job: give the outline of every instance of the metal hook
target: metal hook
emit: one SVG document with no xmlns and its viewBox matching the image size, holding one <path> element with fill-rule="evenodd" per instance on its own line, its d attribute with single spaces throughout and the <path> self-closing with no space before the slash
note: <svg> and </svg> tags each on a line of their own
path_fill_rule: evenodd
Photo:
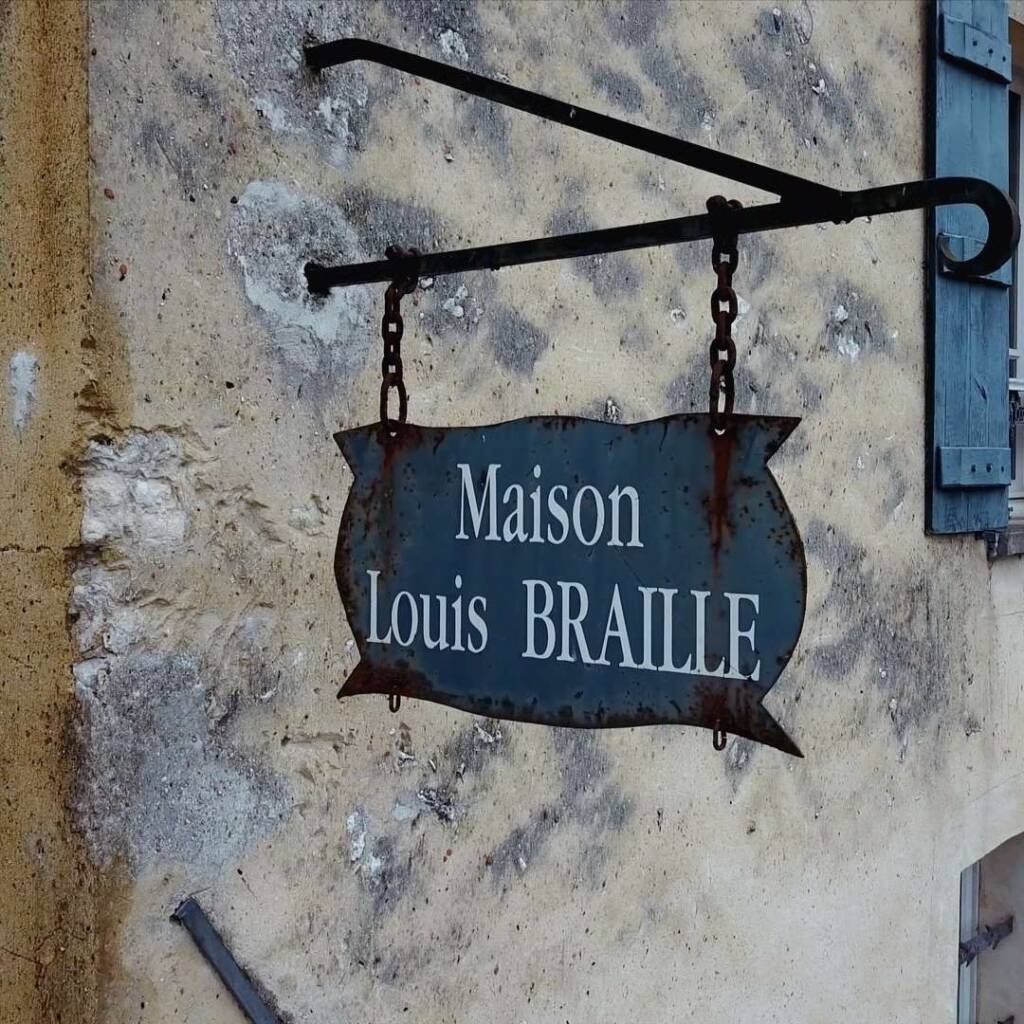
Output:
<svg viewBox="0 0 1024 1024">
<path fill-rule="evenodd" d="M 399 711 L 401 704 L 401 695 L 393 693 L 388 695 L 388 702 L 390 713 L 396 713 Z"/>
<path fill-rule="evenodd" d="M 721 725 L 720 720 L 716 720 L 713 730 L 713 746 L 715 750 L 720 752 L 725 749 L 728 738 L 728 733 Z"/>
</svg>

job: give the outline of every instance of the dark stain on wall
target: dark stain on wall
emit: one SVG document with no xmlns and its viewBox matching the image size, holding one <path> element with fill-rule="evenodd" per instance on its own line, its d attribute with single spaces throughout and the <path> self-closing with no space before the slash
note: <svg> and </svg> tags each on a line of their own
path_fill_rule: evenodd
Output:
<svg viewBox="0 0 1024 1024">
<path fill-rule="evenodd" d="M 438 752 L 437 766 L 448 765 L 458 777 L 474 776 L 488 766 L 496 756 L 507 759 L 511 751 L 511 737 L 514 726 L 494 719 L 476 720 L 455 732 L 451 738 L 444 743 Z"/>
<path fill-rule="evenodd" d="M 597 90 L 610 100 L 622 111 L 629 113 L 639 112 L 643 106 L 643 94 L 640 84 L 628 74 L 602 64 L 593 66 L 590 70 L 591 81 Z"/>
<path fill-rule="evenodd" d="M 440 41 L 445 32 L 455 32 L 462 40 L 468 56 L 468 62 L 475 70 L 486 73 L 489 68 L 485 55 L 494 45 L 480 23 L 478 4 L 469 0 L 417 0 L 411 3 L 407 0 L 380 0 L 380 7 L 384 9 L 394 25 L 418 43 L 425 43 L 442 52 L 430 55 L 450 63 L 459 63 L 458 55 L 453 59 L 442 47 Z"/>
<path fill-rule="evenodd" d="M 212 74 L 205 75 L 195 74 L 178 67 L 173 73 L 172 82 L 175 92 L 184 99 L 192 101 L 209 113 L 219 114 L 224 108 L 222 97 L 220 91 L 212 80 Z"/>
<path fill-rule="evenodd" d="M 830 155 L 848 150 L 862 132 L 866 120 L 876 136 L 884 137 L 885 116 L 875 103 L 862 72 L 851 81 L 838 80 L 811 45 L 812 22 L 805 19 L 810 9 L 787 8 L 780 17 L 771 9 L 763 9 L 757 15 L 751 32 L 731 41 L 734 61 L 746 85 L 759 96 L 764 115 L 780 120 L 792 130 L 765 134 L 769 143 L 818 147 Z"/>
<path fill-rule="evenodd" d="M 663 26 L 670 9 L 669 5 L 661 0 L 615 0 L 601 5 L 601 13 L 610 32 L 613 36 L 634 47 L 642 47 L 653 41 Z"/>
<path fill-rule="evenodd" d="M 239 694 L 226 691 L 216 676 L 195 654 L 142 653 L 104 661 L 94 678 L 78 680 L 79 714 L 76 730 L 80 769 L 73 801 L 76 823 L 95 860 L 104 864 L 121 857 L 133 870 L 162 859 L 204 865 L 241 855 L 252 843 L 274 829 L 287 811 L 287 790 L 283 780 L 257 754 L 242 748 L 238 735 Z"/>
<path fill-rule="evenodd" d="M 456 845 L 459 823 L 472 814 L 477 801 L 487 798 L 491 767 L 507 764 L 514 751 L 515 725 L 494 720 L 472 719 L 434 749 L 414 751 L 407 726 L 402 726 L 397 745 L 406 755 L 415 756 L 420 775 L 398 776 L 397 796 L 404 806 L 416 809 L 407 821 L 399 822 L 393 816 L 375 822 L 359 807 L 355 812 L 367 834 L 357 874 L 360 897 L 356 920 L 347 933 L 352 954 L 351 971 L 369 971 L 377 983 L 398 984 L 433 962 L 433 949 L 419 942 L 403 944 L 400 949 L 382 948 L 380 936 L 390 922 L 415 911 L 420 901 L 429 902 L 428 888 L 423 879 L 435 877 L 430 858 L 436 856 L 439 841 L 443 848 Z M 369 863 L 380 866 L 368 870 Z"/>
<path fill-rule="evenodd" d="M 895 734 L 902 743 L 943 709 L 947 701 L 951 675 L 959 670 L 966 674 L 963 651 L 951 643 L 949 599 L 933 589 L 927 567 L 907 566 L 898 571 L 880 565 L 866 549 L 833 524 L 815 518 L 803 531 L 806 553 L 826 572 L 827 590 L 821 601 L 835 624 L 826 634 L 831 638 L 817 643 L 807 651 L 806 663 L 842 688 L 854 686 L 858 671 L 863 668 L 869 681 L 886 701 Z"/>
<path fill-rule="evenodd" d="M 680 9 L 671 4 L 649 0 L 628 0 L 628 2 L 602 4 L 602 14 L 611 35 L 634 50 L 644 73 L 663 98 L 670 117 L 675 118 L 672 124 L 651 125 L 665 131 L 677 131 L 685 137 L 692 137 L 693 128 L 714 117 L 714 104 L 700 77 L 689 70 L 687 59 L 664 42 L 668 20 L 676 15 Z"/>
<path fill-rule="evenodd" d="M 726 776 L 732 787 L 734 794 L 738 789 L 740 784 L 757 752 L 760 745 L 740 737 L 735 737 L 731 741 L 725 755 L 725 766 Z"/>
<path fill-rule="evenodd" d="M 889 449 L 882 453 L 878 461 L 878 468 L 879 474 L 884 476 L 884 489 L 881 496 L 881 508 L 888 517 L 892 517 L 897 508 L 904 500 L 908 491 L 908 483 L 902 469 L 902 465 L 906 452 Z"/>
<path fill-rule="evenodd" d="M 643 46 L 638 52 L 638 59 L 647 77 L 662 95 L 670 117 L 674 117 L 674 122 L 667 125 L 652 126 L 669 133 L 676 132 L 683 137 L 699 141 L 694 130 L 705 123 L 713 122 L 716 115 L 716 106 L 708 90 L 699 76 L 688 69 L 687 61 L 677 52 L 659 43 Z"/>
<path fill-rule="evenodd" d="M 488 340 L 498 363 L 505 368 L 525 376 L 532 373 L 537 360 L 550 345 L 549 337 L 514 308 L 502 305 L 491 307 L 487 314 L 488 330 Z"/>
<path fill-rule="evenodd" d="M 734 278 L 734 287 L 741 293 L 745 291 L 752 292 L 766 283 L 772 283 L 772 279 L 776 276 L 778 256 L 775 246 L 764 234 L 748 234 L 740 237 L 738 241 L 738 260 Z"/>
<path fill-rule="evenodd" d="M 347 216 L 358 231 L 361 242 L 370 259 L 383 259 L 388 247 L 394 245 L 428 251 L 444 245 L 449 241 L 446 237 L 446 226 L 434 211 L 409 201 L 359 189 L 346 192 L 341 205 Z"/>
<path fill-rule="evenodd" d="M 456 101 L 456 139 L 467 148 L 475 149 L 480 143 L 494 161 L 508 169 L 511 159 L 509 118 L 502 106 L 480 98 L 460 96 Z"/>
<path fill-rule="evenodd" d="M 546 848 L 570 826 L 581 833 L 583 843 L 578 876 L 593 888 L 600 888 L 606 852 L 601 842 L 602 835 L 609 831 L 618 832 L 624 829 L 634 813 L 633 802 L 621 789 L 611 776 L 612 765 L 597 735 L 591 731 L 556 729 L 551 732 L 554 751 L 557 757 L 560 791 L 552 802 L 533 809 L 525 823 L 515 826 L 487 858 L 494 885 L 505 886 L 544 854 Z"/>
<path fill-rule="evenodd" d="M 683 243 L 672 246 L 672 252 L 675 259 L 684 276 L 688 277 L 706 275 L 709 295 L 716 282 L 711 266 L 712 243 L 709 239 L 696 242 Z M 706 208 L 702 202 L 687 210 L 687 214 L 701 214 L 706 212 Z M 740 260 L 744 258 L 744 252 L 740 251 Z M 745 245 L 745 239 L 740 243 Z"/>
<path fill-rule="evenodd" d="M 474 335 L 478 332 L 481 322 L 489 319 L 490 310 L 496 302 L 497 288 L 493 274 L 477 273 L 450 275 L 435 279 L 430 288 L 417 298 L 417 304 L 422 315 L 422 326 L 433 337 L 439 337 L 448 342 L 454 339 L 461 345 L 466 337 Z"/>
<path fill-rule="evenodd" d="M 570 261 L 573 272 L 579 274 L 588 280 L 600 300 L 609 301 L 620 295 L 635 293 L 642 283 L 643 278 L 638 263 L 633 257 L 621 253 L 598 256 L 590 256 Z M 589 231 L 598 227 L 585 211 L 586 189 L 577 181 L 566 189 L 562 204 L 547 221 L 546 233 L 553 235 Z"/>
<path fill-rule="evenodd" d="M 707 352 L 701 346 L 701 350 L 690 354 L 685 367 L 671 379 L 665 390 L 665 400 L 667 409 L 672 413 L 703 412 L 708 410 L 710 372 Z"/>
<path fill-rule="evenodd" d="M 412 857 L 409 855 L 403 856 L 394 837 L 390 835 L 383 835 L 375 838 L 373 845 L 373 854 L 383 862 L 384 866 L 376 877 L 365 872 L 360 875 L 371 895 L 373 914 L 377 916 L 395 911 L 410 889 L 413 882 Z"/>
</svg>

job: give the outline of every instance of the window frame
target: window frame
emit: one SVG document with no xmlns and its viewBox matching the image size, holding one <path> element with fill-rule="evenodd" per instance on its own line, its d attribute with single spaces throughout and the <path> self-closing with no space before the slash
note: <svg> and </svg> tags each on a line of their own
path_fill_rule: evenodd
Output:
<svg viewBox="0 0 1024 1024">
<path fill-rule="evenodd" d="M 960 942 L 968 941 L 977 933 L 979 921 L 980 860 L 963 870 L 960 881 L 960 914 L 959 937 Z M 969 964 L 959 966 L 957 1009 L 957 1024 L 976 1024 L 977 992 L 977 958 Z"/>
</svg>

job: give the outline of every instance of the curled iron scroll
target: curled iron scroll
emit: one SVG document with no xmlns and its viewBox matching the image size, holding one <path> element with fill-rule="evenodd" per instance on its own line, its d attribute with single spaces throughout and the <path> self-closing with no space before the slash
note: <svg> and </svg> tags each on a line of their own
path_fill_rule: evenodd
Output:
<svg viewBox="0 0 1024 1024">
<path fill-rule="evenodd" d="M 835 218 L 836 222 L 846 222 L 862 216 L 900 212 L 920 208 L 935 208 L 959 205 L 974 205 L 981 211 L 987 222 L 987 236 L 982 247 L 975 255 L 962 260 L 957 258 L 945 237 L 938 236 L 937 245 L 947 269 L 957 275 L 965 277 L 980 276 L 994 272 L 1011 258 L 1020 236 L 1020 222 L 1017 208 L 1006 191 L 987 181 L 971 177 L 942 177 L 842 194 L 843 215 Z"/>
</svg>

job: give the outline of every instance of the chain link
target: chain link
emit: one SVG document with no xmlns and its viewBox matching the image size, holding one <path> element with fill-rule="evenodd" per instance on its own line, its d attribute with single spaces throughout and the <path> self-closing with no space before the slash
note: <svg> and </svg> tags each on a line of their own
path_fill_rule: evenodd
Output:
<svg viewBox="0 0 1024 1024">
<path fill-rule="evenodd" d="M 708 199 L 707 207 L 712 217 L 714 228 L 712 255 L 712 266 L 717 276 L 717 284 L 711 295 L 711 309 L 715 330 L 715 336 L 710 347 L 710 370 L 709 407 L 713 428 L 718 435 L 724 433 L 729 417 L 733 413 L 735 395 L 734 372 L 736 361 L 736 348 L 732 336 L 732 325 L 737 316 L 738 304 L 736 294 L 732 287 L 732 277 L 738 261 L 737 238 L 735 232 L 730 232 L 728 214 L 741 208 L 742 204 L 736 200 L 727 200 L 720 195 Z"/>
</svg>

